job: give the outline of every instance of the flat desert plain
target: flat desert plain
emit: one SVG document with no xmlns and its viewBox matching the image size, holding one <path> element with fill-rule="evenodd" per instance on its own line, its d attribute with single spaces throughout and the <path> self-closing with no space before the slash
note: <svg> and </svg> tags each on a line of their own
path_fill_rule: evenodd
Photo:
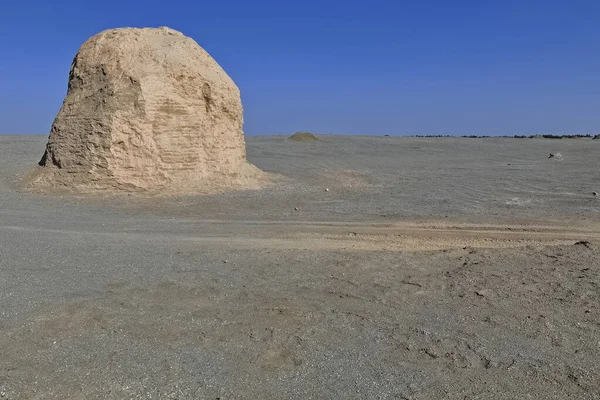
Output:
<svg viewBox="0 0 600 400">
<path fill-rule="evenodd" d="M 600 140 L 484 139 L 321 136 L 319 141 L 295 142 L 281 136 L 247 138 L 248 160 L 275 177 L 275 184 L 262 190 L 232 191 L 202 196 L 127 196 L 87 197 L 29 193 L 19 189 L 19 180 L 35 166 L 43 152 L 47 136 L 0 136 L 0 398 L 24 399 L 600 399 L 600 197 L 593 194 L 600 191 Z M 550 152 L 561 152 L 562 158 L 548 158 Z"/>
</svg>

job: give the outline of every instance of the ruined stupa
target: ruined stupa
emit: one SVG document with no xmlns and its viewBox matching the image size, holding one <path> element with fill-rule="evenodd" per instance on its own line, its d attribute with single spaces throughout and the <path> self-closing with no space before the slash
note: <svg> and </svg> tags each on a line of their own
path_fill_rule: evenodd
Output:
<svg viewBox="0 0 600 400">
<path fill-rule="evenodd" d="M 108 30 L 94 36 L 82 45 L 71 66 L 67 96 L 52 126 L 45 152 L 39 164 L 40 168 L 28 182 L 31 187 L 43 189 L 62 189 L 81 192 L 114 191 L 211 192 L 225 188 L 257 187 L 266 181 L 265 174 L 247 162 L 243 130 L 243 112 L 239 89 L 215 60 L 192 39 L 175 30 L 164 28 L 127 28 Z"/>
</svg>

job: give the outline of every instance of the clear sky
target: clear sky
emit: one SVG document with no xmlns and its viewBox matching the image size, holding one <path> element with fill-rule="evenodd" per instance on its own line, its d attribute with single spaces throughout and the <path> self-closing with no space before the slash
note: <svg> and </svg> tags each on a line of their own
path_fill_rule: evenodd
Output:
<svg viewBox="0 0 600 400">
<path fill-rule="evenodd" d="M 372 134 L 483 134 L 600 133 L 600 0 L 452 0 L 372 0 L 368 1 L 340 0 L 231 0 L 227 1 L 173 0 L 1 0 L 0 13 L 0 133 L 47 133 L 66 93 L 69 66 L 79 46 L 91 35 L 108 28 L 128 26 L 169 26 L 191 36 L 215 58 L 240 87 L 245 108 L 246 134 L 288 134 L 300 130 L 321 133 Z"/>
</svg>

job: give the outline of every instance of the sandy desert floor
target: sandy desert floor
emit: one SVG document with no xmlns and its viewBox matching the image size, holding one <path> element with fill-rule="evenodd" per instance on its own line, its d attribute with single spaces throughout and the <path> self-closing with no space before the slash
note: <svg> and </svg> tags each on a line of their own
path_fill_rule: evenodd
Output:
<svg viewBox="0 0 600 400">
<path fill-rule="evenodd" d="M 229 192 L 206 196 L 76 198 L 20 192 L 18 179 L 35 165 L 43 153 L 46 136 L 0 136 L 0 399 L 459 399 L 600 399 L 600 195 L 600 140 L 467 139 L 324 136 L 317 142 L 297 143 L 282 137 L 247 137 L 248 159 L 257 166 L 278 176 L 277 184 L 259 191 Z M 564 159 L 548 158 L 549 152 L 560 152 Z"/>
</svg>

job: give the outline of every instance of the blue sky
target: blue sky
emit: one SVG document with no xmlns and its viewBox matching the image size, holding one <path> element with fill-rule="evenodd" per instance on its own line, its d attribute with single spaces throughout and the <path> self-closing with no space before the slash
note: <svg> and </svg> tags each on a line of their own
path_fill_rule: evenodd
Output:
<svg viewBox="0 0 600 400">
<path fill-rule="evenodd" d="M 108 28 L 127 26 L 169 26 L 191 36 L 215 58 L 240 87 L 245 108 L 246 134 L 288 134 L 299 130 L 325 133 L 370 134 L 509 134 L 600 132 L 600 1 L 534 1 L 490 0 L 356 1 L 320 0 L 286 1 L 110 0 L 4 0 L 0 6 L 0 133 L 47 133 L 66 93 L 69 65 L 79 46 L 91 35 Z"/>
</svg>

